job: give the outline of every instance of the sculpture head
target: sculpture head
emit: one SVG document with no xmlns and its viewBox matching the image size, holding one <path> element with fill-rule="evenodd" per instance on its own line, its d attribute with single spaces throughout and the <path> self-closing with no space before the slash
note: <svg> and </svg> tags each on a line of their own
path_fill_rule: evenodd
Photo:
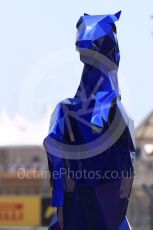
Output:
<svg viewBox="0 0 153 230">
<path fill-rule="evenodd" d="M 110 60 L 118 66 L 119 64 L 120 56 L 117 38 L 116 33 L 116 29 L 115 22 L 119 20 L 121 13 L 121 11 L 113 15 L 101 15 L 91 16 L 87 14 L 85 14 L 80 18 L 76 26 L 78 31 L 77 33 L 76 48 L 80 53 L 80 60 L 86 64 L 86 58 L 85 58 L 83 53 L 85 49 L 95 51 L 101 54 Z"/>
</svg>

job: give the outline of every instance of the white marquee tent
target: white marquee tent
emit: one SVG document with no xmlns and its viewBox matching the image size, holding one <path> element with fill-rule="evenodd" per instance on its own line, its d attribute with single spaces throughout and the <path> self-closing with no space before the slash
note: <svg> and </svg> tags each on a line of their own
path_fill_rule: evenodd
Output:
<svg viewBox="0 0 153 230">
<path fill-rule="evenodd" d="M 46 135 L 47 135 L 48 131 L 49 121 L 50 117 L 50 113 L 48 109 L 46 109 L 41 118 L 38 120 L 34 122 L 30 122 L 25 119 L 19 115 L 16 115 L 13 120 L 12 118 L 11 120 L 9 116 L 5 109 L 0 109 L 0 148 L 10 148 L 24 146 L 42 146 L 43 140 Z"/>
</svg>

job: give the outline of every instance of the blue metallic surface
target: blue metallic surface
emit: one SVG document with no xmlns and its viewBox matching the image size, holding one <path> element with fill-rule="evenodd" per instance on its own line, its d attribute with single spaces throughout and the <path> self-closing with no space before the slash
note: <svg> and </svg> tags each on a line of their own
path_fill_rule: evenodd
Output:
<svg viewBox="0 0 153 230">
<path fill-rule="evenodd" d="M 52 188 L 52 198 L 51 205 L 57 208 L 57 221 L 51 224 L 49 230 L 129 230 L 130 227 L 126 218 L 125 218 L 133 180 L 134 172 L 134 157 L 135 155 L 134 130 L 133 122 L 128 116 L 122 104 L 117 75 L 120 57 L 115 22 L 119 20 L 121 12 L 111 15 L 105 15 L 91 16 L 86 14 L 80 18 L 77 24 L 77 33 L 76 48 L 80 54 L 80 60 L 84 63 L 84 67 L 81 79 L 80 84 L 74 98 L 69 98 L 59 103 L 51 117 L 49 132 L 48 136 L 44 140 L 44 145 L 47 154 L 48 164 L 52 177 L 50 180 Z"/>
</svg>

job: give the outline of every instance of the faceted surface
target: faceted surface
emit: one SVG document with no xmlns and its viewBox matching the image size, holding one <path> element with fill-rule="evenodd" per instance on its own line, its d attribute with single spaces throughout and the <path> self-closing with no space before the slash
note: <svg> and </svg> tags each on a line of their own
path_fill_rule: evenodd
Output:
<svg viewBox="0 0 153 230">
<path fill-rule="evenodd" d="M 133 122 L 128 116 L 122 104 L 117 75 L 119 65 L 120 55 L 116 31 L 115 22 L 119 20 L 121 11 L 114 15 L 105 15 L 91 16 L 86 14 L 80 18 L 77 24 L 77 33 L 76 48 L 80 54 L 80 60 L 84 63 L 84 67 L 81 79 L 80 84 L 74 98 L 69 98 L 59 103 L 51 117 L 50 126 L 48 135 L 44 140 L 44 145 L 47 155 L 49 169 L 52 176 L 50 180 L 52 188 L 52 194 L 51 205 L 57 208 L 57 212 L 51 221 L 49 229 L 53 230 L 130 230 L 126 215 L 134 174 L 134 162 L 135 152 L 134 127 Z"/>
</svg>

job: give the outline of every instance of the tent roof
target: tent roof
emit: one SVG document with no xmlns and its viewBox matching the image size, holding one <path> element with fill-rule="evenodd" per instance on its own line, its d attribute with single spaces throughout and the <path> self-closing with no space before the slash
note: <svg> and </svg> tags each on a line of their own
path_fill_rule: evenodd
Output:
<svg viewBox="0 0 153 230">
<path fill-rule="evenodd" d="M 136 130 L 136 138 L 139 139 L 145 139 L 143 140 L 148 139 L 153 140 L 153 111 L 138 127 Z"/>
<path fill-rule="evenodd" d="M 48 132 L 49 121 L 50 117 L 50 113 L 48 109 L 45 111 L 40 119 L 34 122 L 30 122 L 25 119 L 19 115 L 16 115 L 14 119 L 10 119 L 5 109 L 0 109 L 0 148 L 12 147 L 29 146 L 42 146 L 43 140 L 47 134 Z"/>
</svg>

